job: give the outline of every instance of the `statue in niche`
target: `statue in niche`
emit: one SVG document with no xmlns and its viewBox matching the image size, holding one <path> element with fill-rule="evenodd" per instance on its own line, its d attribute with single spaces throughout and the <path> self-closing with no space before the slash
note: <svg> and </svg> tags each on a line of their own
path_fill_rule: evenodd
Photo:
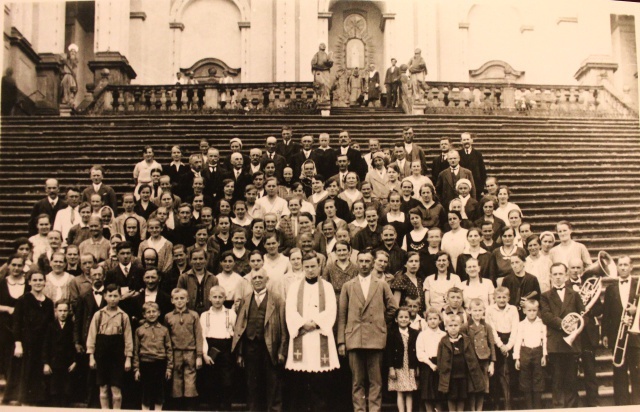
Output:
<svg viewBox="0 0 640 412">
<path fill-rule="evenodd" d="M 400 106 L 407 115 L 412 113 L 413 98 L 412 87 L 412 83 L 410 79 L 407 75 L 408 66 L 403 63 L 400 67 L 400 91 L 399 89 Z"/>
<path fill-rule="evenodd" d="M 61 82 L 61 103 L 73 108 L 75 107 L 75 99 L 78 89 L 77 75 L 78 61 L 78 54 L 79 48 L 75 43 L 68 46 L 68 53 L 63 65 L 63 74 Z"/>
<path fill-rule="evenodd" d="M 425 61 L 421 54 L 421 50 L 417 48 L 413 57 L 409 61 L 408 66 L 408 70 L 410 74 L 414 97 L 413 97 L 414 101 L 420 102 L 424 101 L 424 94 L 427 90 L 425 79 L 427 73 L 427 69 Z"/>
<path fill-rule="evenodd" d="M 347 68 L 365 67 L 364 54 L 364 44 L 361 40 L 357 39 L 352 39 L 347 42 L 346 49 Z"/>
<path fill-rule="evenodd" d="M 356 67 L 353 69 L 353 73 L 349 79 L 348 87 L 349 89 L 349 102 L 351 106 L 356 105 L 361 106 L 363 102 L 364 98 L 364 92 L 366 89 L 366 79 L 360 75 L 359 69 L 360 68 Z"/>
<path fill-rule="evenodd" d="M 311 62 L 312 70 L 314 77 L 314 87 L 316 91 L 317 99 L 317 104 L 330 104 L 330 94 L 332 82 L 331 81 L 330 71 L 333 64 L 331 53 L 326 53 L 326 44 L 320 43 L 318 52 L 314 56 Z"/>
</svg>

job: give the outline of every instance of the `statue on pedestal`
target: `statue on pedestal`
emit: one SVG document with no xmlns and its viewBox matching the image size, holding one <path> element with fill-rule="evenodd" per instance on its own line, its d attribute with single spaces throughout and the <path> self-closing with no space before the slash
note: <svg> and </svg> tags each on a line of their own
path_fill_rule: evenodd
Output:
<svg viewBox="0 0 640 412">
<path fill-rule="evenodd" d="M 323 105 L 330 104 L 330 99 L 331 81 L 330 70 L 333 65 L 333 63 L 330 52 L 328 55 L 325 51 L 327 46 L 323 43 L 320 43 L 318 52 L 314 56 L 311 62 L 312 70 L 314 77 L 314 87 L 316 91 L 318 104 Z"/>
<path fill-rule="evenodd" d="M 421 102 L 424 100 L 424 94 L 427 90 L 425 79 L 427 73 L 427 69 L 425 61 L 421 54 L 421 50 L 419 49 L 415 49 L 414 56 L 409 60 L 408 69 L 410 74 L 414 97 L 414 100 Z"/>
<path fill-rule="evenodd" d="M 413 102 L 412 83 L 407 75 L 408 65 L 402 64 L 399 69 L 400 71 L 400 79 L 399 102 L 400 106 L 406 114 L 412 114 L 413 106 Z"/>
<path fill-rule="evenodd" d="M 62 80 L 61 81 L 61 103 L 73 108 L 75 107 L 75 98 L 78 91 L 77 73 L 78 63 L 78 47 L 75 43 L 68 46 L 68 53 L 64 63 Z"/>
</svg>

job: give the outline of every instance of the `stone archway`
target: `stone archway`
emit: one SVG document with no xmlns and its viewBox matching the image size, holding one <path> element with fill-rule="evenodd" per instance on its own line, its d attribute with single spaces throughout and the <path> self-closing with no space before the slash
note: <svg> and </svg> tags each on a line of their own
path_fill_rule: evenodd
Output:
<svg viewBox="0 0 640 412">
<path fill-rule="evenodd" d="M 334 64 L 332 72 L 335 77 L 333 100 L 332 105 L 338 107 L 349 106 L 347 85 L 354 68 L 364 69 L 373 63 L 378 71 L 382 71 L 384 55 L 384 34 L 382 30 L 383 13 L 374 2 L 356 1 L 337 1 L 329 6 L 331 14 L 328 37 L 329 50 L 332 54 Z"/>
</svg>

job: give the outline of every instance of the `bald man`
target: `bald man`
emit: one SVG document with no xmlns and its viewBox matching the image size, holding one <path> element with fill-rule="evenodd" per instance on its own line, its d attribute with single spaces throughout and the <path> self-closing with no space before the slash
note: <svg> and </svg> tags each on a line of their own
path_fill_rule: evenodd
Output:
<svg viewBox="0 0 640 412">
<path fill-rule="evenodd" d="M 284 169 L 287 165 L 287 161 L 284 156 L 276 152 L 277 138 L 274 136 L 269 136 L 266 140 L 265 149 L 262 155 L 261 163 L 261 167 L 263 170 L 265 163 L 269 160 L 273 160 L 275 165 L 276 171 L 276 177 L 282 182 L 282 174 Z"/>
<path fill-rule="evenodd" d="M 29 223 L 29 235 L 31 236 L 38 233 L 37 226 L 38 215 L 44 214 L 48 215 L 50 219 L 50 222 L 55 222 L 55 218 L 58 212 L 59 211 L 67 207 L 67 203 L 60 198 L 59 197 L 59 184 L 57 179 L 50 178 L 45 181 L 45 192 L 47 196 L 34 204 Z"/>
</svg>

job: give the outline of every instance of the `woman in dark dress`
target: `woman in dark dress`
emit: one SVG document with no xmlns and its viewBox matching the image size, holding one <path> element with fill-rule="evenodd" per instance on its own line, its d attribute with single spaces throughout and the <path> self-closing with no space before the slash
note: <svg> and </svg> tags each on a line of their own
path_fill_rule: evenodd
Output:
<svg viewBox="0 0 640 412">
<path fill-rule="evenodd" d="M 489 276 L 497 287 L 502 284 L 498 280 L 510 274 L 514 273 L 511 264 L 511 256 L 517 253 L 524 254 L 526 257 L 526 252 L 515 244 L 515 230 L 506 225 L 501 232 L 500 238 L 502 242 L 502 246 L 494 250 L 492 253 L 489 264 Z"/>
<path fill-rule="evenodd" d="M 31 292 L 23 295 L 16 303 L 13 322 L 13 333 L 15 341 L 14 357 L 22 359 L 20 371 L 11 370 L 9 374 L 9 380 L 19 379 L 18 401 L 24 405 L 41 405 L 46 399 L 45 385 L 43 369 L 44 365 L 42 358 L 42 346 L 48 325 L 54 320 L 54 312 L 53 302 L 42 293 L 46 283 L 45 275 L 38 273 L 33 273 L 29 281 Z"/>
<path fill-rule="evenodd" d="M 405 271 L 396 275 L 390 286 L 396 300 L 396 303 L 400 306 L 406 305 L 406 298 L 419 298 L 420 302 L 420 309 L 419 313 L 422 314 L 425 310 L 425 297 L 423 285 L 424 281 L 424 277 L 420 272 L 420 253 L 411 250 L 407 255 L 407 261 L 405 265 Z"/>
<path fill-rule="evenodd" d="M 13 326 L 13 317 L 15 306 L 18 300 L 28 289 L 26 282 L 26 276 L 23 270 L 24 264 L 24 258 L 17 254 L 13 254 L 9 258 L 5 266 L 7 267 L 7 276 L 0 281 L 0 374 L 6 377 L 12 363 L 20 363 L 17 359 L 13 358 L 14 345 Z M 5 395 L 3 399 L 7 399 L 7 393 L 11 394 L 13 389 L 8 386 L 5 391 Z M 20 365 L 15 365 L 18 369 Z"/>
</svg>

